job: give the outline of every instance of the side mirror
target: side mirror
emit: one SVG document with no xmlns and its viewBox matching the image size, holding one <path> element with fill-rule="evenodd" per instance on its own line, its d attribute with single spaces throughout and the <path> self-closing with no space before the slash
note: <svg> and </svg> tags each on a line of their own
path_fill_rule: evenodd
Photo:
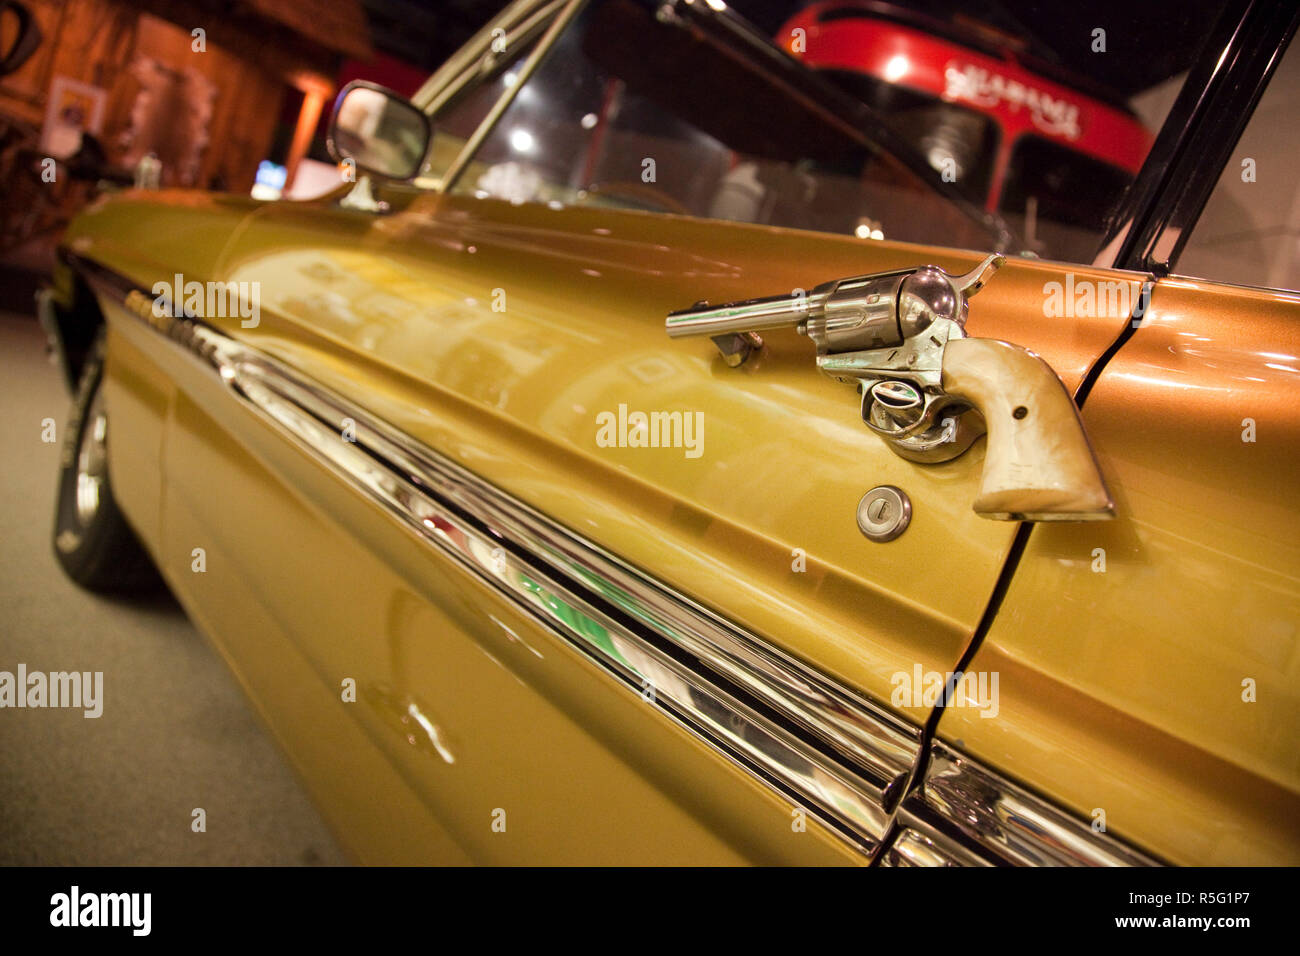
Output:
<svg viewBox="0 0 1300 956">
<path fill-rule="evenodd" d="M 0 35 L 6 35 L 10 32 L 4 22 L 7 14 L 12 14 L 16 22 L 12 43 L 0 51 L 0 77 L 17 71 L 29 59 L 41 42 L 42 36 L 33 16 L 24 5 L 13 0 L 0 0 Z"/>
<path fill-rule="evenodd" d="M 340 161 L 350 158 L 360 170 L 385 178 L 403 181 L 413 179 L 421 169 L 432 138 L 432 127 L 428 117 L 407 99 L 388 89 L 365 81 L 353 81 L 345 86 L 337 97 L 327 136 L 327 145 L 332 155 Z"/>
</svg>

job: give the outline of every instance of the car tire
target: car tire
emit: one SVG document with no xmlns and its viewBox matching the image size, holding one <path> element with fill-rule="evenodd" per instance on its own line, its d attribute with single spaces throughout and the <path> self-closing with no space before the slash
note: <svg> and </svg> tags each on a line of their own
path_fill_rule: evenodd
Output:
<svg viewBox="0 0 1300 956">
<path fill-rule="evenodd" d="M 142 592 L 157 589 L 163 581 L 114 499 L 108 474 L 108 422 L 103 395 L 105 334 L 102 328 L 90 349 L 84 365 L 67 427 L 67 436 L 61 454 L 53 534 L 54 551 L 58 561 L 71 579 L 88 590 L 104 593 Z"/>
</svg>

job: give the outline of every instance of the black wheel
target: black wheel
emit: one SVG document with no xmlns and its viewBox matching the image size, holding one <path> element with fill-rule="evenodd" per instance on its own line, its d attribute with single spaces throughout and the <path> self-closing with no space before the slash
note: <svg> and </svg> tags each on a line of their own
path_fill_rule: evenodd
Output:
<svg viewBox="0 0 1300 956">
<path fill-rule="evenodd" d="M 104 333 L 102 328 L 87 356 L 69 420 L 60 465 L 54 529 L 55 556 L 67 574 L 81 586 L 96 592 L 135 592 L 154 589 L 162 584 L 157 571 L 113 498 L 108 472 L 108 419 L 103 397 Z"/>
</svg>

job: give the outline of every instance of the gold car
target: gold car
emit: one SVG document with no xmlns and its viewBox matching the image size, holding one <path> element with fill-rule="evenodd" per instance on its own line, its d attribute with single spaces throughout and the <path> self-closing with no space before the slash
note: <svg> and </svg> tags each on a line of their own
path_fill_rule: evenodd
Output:
<svg viewBox="0 0 1300 956">
<path fill-rule="evenodd" d="M 1024 52 L 995 58 L 987 31 L 894 16 L 889 41 L 914 52 L 880 68 L 908 96 L 889 102 L 817 66 L 821 24 L 876 14 L 832 3 L 778 41 L 713 0 L 519 0 L 497 17 L 408 101 L 369 83 L 344 88 L 331 126 L 341 185 L 320 200 L 271 202 L 191 192 L 126 193 L 90 207 L 63 238 L 62 265 L 41 306 L 76 394 L 53 541 L 64 568 L 84 586 L 111 591 L 161 576 L 230 664 L 358 862 L 959 865 L 1294 864 L 1300 862 L 1300 410 L 1300 296 L 1300 279 L 1273 141 L 1290 123 L 1293 11 L 1250 9 L 1204 25 L 1185 62 L 1129 63 L 1163 93 L 1134 173 L 1070 134 L 1138 114 Z M 1038 125 L 1040 166 L 997 170 L 998 189 L 968 189 L 962 174 L 983 147 L 950 138 L 1000 108 Z M 925 72 L 948 65 L 964 84 L 924 100 Z M 952 107 L 917 134 L 934 102 Z"/>
</svg>

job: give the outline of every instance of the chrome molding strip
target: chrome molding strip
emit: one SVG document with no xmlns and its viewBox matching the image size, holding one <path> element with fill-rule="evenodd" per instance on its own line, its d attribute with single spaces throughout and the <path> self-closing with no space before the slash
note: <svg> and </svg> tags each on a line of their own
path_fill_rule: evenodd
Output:
<svg viewBox="0 0 1300 956">
<path fill-rule="evenodd" d="M 899 815 L 900 827 L 924 831 L 929 837 L 944 834 L 952 856 L 975 855 L 996 865 L 1060 866 L 1160 866 L 1161 862 L 1092 827 L 1086 822 L 1012 782 L 941 741 L 933 741 L 922 787 L 909 793 Z M 907 855 L 898 838 L 883 857 L 888 857 L 896 850 Z"/>
<path fill-rule="evenodd" d="M 703 740 L 870 856 L 889 829 L 904 784 L 920 751 L 920 731 L 554 522 L 353 403 L 265 353 L 243 344 L 193 316 L 156 315 L 150 293 L 88 259 L 67 256 L 101 296 L 121 301 L 129 312 L 206 365 L 236 398 L 421 538 L 495 590 Z M 356 442 L 342 440 L 344 418 L 355 421 Z"/>
<path fill-rule="evenodd" d="M 934 830 L 918 824 L 917 828 L 906 826 L 899 830 L 880 855 L 879 866 L 886 867 L 989 867 L 990 863 Z"/>
</svg>

